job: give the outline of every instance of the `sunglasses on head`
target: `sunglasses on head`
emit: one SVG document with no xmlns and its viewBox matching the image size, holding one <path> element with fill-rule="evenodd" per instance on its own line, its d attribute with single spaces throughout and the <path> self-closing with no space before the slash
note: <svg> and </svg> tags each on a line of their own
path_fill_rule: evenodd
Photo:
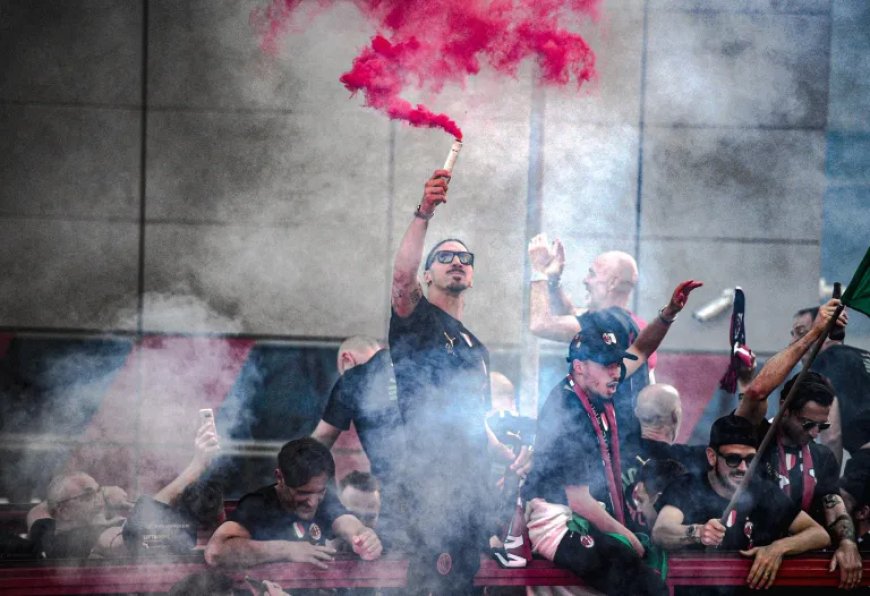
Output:
<svg viewBox="0 0 870 596">
<path fill-rule="evenodd" d="M 820 432 L 826 430 L 830 428 L 831 424 L 827 422 L 818 422 L 807 420 L 801 422 L 801 426 L 803 430 L 808 432 L 817 426 Z"/>
<path fill-rule="evenodd" d="M 737 454 L 724 454 L 720 452 L 717 452 L 718 455 L 723 458 L 727 466 L 731 468 L 737 468 L 741 462 L 745 462 L 749 466 L 754 458 L 755 454 L 745 456 L 741 456 Z"/>
<path fill-rule="evenodd" d="M 454 257 L 458 257 L 460 263 L 469 266 L 473 266 L 474 262 L 474 254 L 467 251 L 461 251 L 439 250 L 433 256 L 433 260 L 443 264 L 448 264 L 453 261 Z"/>
</svg>

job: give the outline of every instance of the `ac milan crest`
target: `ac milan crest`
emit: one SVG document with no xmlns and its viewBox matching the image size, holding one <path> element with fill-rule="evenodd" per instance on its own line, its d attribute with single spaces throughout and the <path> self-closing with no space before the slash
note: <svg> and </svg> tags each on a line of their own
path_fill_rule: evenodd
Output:
<svg viewBox="0 0 870 596">
<path fill-rule="evenodd" d="M 312 540 L 317 541 L 321 539 L 322 535 L 322 531 L 316 523 L 312 523 L 309 527 L 309 533 Z"/>
<path fill-rule="evenodd" d="M 581 544 L 586 548 L 591 548 L 594 546 L 595 542 L 593 537 L 589 535 L 583 535 L 580 539 Z"/>
<path fill-rule="evenodd" d="M 607 345 L 616 345 L 617 341 L 615 334 L 611 332 L 606 332 L 601 335 L 603 342 Z"/>
<path fill-rule="evenodd" d="M 439 574 L 445 576 L 449 574 L 452 568 L 452 559 L 449 553 L 444 552 L 438 555 L 436 564 L 436 568 Z"/>
<path fill-rule="evenodd" d="M 747 517 L 744 526 L 743 530 L 746 537 L 748 541 L 748 548 L 753 548 L 753 542 L 752 537 L 754 526 L 753 522 Z"/>
</svg>

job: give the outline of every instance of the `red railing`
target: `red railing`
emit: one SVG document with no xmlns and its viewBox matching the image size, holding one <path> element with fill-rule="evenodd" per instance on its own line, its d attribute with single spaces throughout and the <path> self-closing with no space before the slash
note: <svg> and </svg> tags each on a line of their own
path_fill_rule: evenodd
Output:
<svg viewBox="0 0 870 596">
<path fill-rule="evenodd" d="M 201 558 L 192 557 L 165 562 L 143 562 L 132 564 L 92 561 L 77 565 L 59 562 L 19 563 L 0 567 L 0 593 L 7 595 L 101 594 L 143 592 L 167 592 L 174 583 L 192 573 L 206 568 Z M 406 585 L 407 561 L 396 555 L 390 555 L 373 562 L 364 562 L 351 555 L 338 557 L 327 571 L 302 563 L 278 563 L 258 566 L 228 573 L 241 582 L 245 575 L 275 581 L 286 589 L 371 587 L 398 588 Z M 735 553 L 696 554 L 681 553 L 670 557 L 668 584 L 672 594 L 676 586 L 744 586 L 751 562 Z M 547 561 L 535 560 L 525 569 L 502 569 L 492 560 L 483 557 L 480 571 L 474 580 L 477 586 L 528 586 L 583 585 L 582 581 L 568 571 L 557 568 Z M 835 589 L 839 582 L 839 572 L 828 573 L 830 554 L 814 553 L 785 559 L 773 586 L 804 586 Z M 865 558 L 862 586 L 870 586 L 870 559 Z"/>
</svg>

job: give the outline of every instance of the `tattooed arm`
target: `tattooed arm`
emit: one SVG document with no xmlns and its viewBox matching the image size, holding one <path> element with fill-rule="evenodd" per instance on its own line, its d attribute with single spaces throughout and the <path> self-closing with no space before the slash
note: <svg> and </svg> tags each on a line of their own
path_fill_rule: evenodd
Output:
<svg viewBox="0 0 870 596">
<path fill-rule="evenodd" d="M 832 558 L 829 570 L 833 572 L 838 566 L 840 569 L 840 588 L 849 589 L 857 586 L 862 576 L 862 560 L 857 548 L 854 525 L 847 511 L 844 503 L 840 495 L 834 493 L 825 495 L 822 499 L 825 519 L 825 526 L 834 544 L 837 544 L 837 548 Z"/>
<path fill-rule="evenodd" d="M 392 306 L 398 317 L 409 317 L 422 297 L 422 288 L 416 273 L 420 265 L 429 219 L 433 216 L 437 205 L 446 202 L 449 179 L 449 172 L 445 170 L 436 170 L 424 186 L 424 194 L 420 204 L 402 239 L 394 263 L 391 296 Z"/>
</svg>

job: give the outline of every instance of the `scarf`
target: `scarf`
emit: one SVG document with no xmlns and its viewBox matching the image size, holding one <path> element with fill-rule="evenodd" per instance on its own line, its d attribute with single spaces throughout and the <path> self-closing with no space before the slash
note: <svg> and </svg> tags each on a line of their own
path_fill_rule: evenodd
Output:
<svg viewBox="0 0 870 596">
<path fill-rule="evenodd" d="M 800 457 L 800 462 L 802 465 L 802 490 L 801 509 L 805 511 L 809 510 L 814 492 L 816 483 L 816 479 L 813 475 L 813 461 L 808 444 L 802 447 Z M 781 434 L 777 434 L 778 464 L 778 471 L 781 478 L 790 479 L 789 469 L 787 466 L 786 455 L 782 439 Z M 785 494 L 790 497 L 791 495 L 791 485 L 789 481 L 782 488 Z M 798 465 L 797 461 L 794 465 Z"/>
</svg>

